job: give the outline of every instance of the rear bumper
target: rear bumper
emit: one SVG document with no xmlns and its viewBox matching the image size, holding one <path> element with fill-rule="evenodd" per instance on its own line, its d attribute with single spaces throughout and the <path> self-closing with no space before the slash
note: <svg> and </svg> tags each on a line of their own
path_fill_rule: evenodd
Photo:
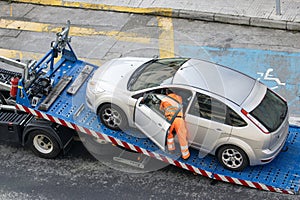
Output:
<svg viewBox="0 0 300 200">
<path fill-rule="evenodd" d="M 271 149 L 273 150 L 267 149 L 265 149 L 255 150 L 255 152 L 257 159 L 255 159 L 252 163 L 251 161 L 251 165 L 260 165 L 269 163 L 276 158 L 276 156 L 280 153 L 286 142 L 288 135 L 288 127 L 286 131 L 284 134 L 284 138 L 280 144 L 278 144 L 277 148 Z"/>
<path fill-rule="evenodd" d="M 261 158 L 261 164 L 266 164 L 272 161 L 281 151 L 284 146 L 284 145 L 286 141 L 287 137 L 286 137 L 284 141 L 279 148 L 274 151 L 266 150 L 262 151 L 265 156 L 265 158 Z"/>
</svg>

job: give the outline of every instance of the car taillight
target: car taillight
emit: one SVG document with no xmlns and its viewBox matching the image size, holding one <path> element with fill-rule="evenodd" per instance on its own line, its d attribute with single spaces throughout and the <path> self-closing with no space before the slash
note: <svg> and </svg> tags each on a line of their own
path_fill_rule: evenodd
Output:
<svg viewBox="0 0 300 200">
<path fill-rule="evenodd" d="M 253 123 L 264 133 L 267 134 L 269 134 L 269 132 L 259 121 L 249 114 L 246 110 L 243 109 L 241 110 L 242 114 L 243 114 Z"/>
</svg>

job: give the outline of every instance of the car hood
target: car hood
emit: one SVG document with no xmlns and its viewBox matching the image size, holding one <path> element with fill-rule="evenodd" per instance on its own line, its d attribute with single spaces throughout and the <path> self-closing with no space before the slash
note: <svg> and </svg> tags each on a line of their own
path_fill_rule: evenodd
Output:
<svg viewBox="0 0 300 200">
<path fill-rule="evenodd" d="M 99 67 L 94 74 L 91 80 L 98 83 L 102 83 L 102 85 L 108 85 L 112 86 L 116 85 L 125 86 L 126 88 L 128 80 L 133 72 L 140 66 L 144 63 L 152 59 L 150 58 L 149 58 L 127 57 L 115 59 L 112 60 L 107 62 L 103 65 Z"/>
</svg>

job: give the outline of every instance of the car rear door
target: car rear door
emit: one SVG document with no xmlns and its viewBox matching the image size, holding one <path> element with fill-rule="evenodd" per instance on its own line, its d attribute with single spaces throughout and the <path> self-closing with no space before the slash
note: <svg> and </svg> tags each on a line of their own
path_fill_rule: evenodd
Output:
<svg viewBox="0 0 300 200">
<path fill-rule="evenodd" d="M 173 118 L 169 120 L 165 118 L 164 113 L 160 108 L 161 101 L 169 100 L 167 101 L 171 103 L 171 105 L 177 110 L 174 112 L 178 113 L 181 109 L 181 105 L 173 99 L 165 95 L 159 94 L 151 94 L 144 97 L 139 98 L 135 107 L 134 115 L 134 119 L 136 127 L 140 130 L 160 148 L 165 151 L 166 140 L 168 131 L 176 115 L 176 113 Z"/>
<path fill-rule="evenodd" d="M 207 95 L 197 93 L 195 98 L 192 103 L 188 112 L 185 118 L 187 128 L 189 132 L 189 142 L 194 146 L 200 149 L 205 152 L 211 152 L 215 147 L 217 143 L 221 140 L 227 140 L 230 136 L 232 130 L 232 126 L 227 124 L 226 120 L 229 113 L 227 110 L 227 106 L 222 102 Z"/>
</svg>

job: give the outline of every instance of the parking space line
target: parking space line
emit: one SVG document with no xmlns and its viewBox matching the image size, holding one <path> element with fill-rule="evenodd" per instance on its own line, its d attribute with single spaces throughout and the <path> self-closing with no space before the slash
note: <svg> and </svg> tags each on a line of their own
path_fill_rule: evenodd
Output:
<svg viewBox="0 0 300 200">
<path fill-rule="evenodd" d="M 40 60 L 46 54 L 42 53 L 38 53 L 26 51 L 13 50 L 0 48 L 0 55 L 9 58 L 14 59 L 27 60 L 31 59 L 36 60 Z M 104 62 L 98 59 L 80 58 L 80 59 L 90 63 L 99 66 Z"/>
<path fill-rule="evenodd" d="M 10 6 L 10 17 L 14 16 L 13 15 L 13 8 L 11 4 Z"/>
<path fill-rule="evenodd" d="M 161 17 L 157 17 L 158 22 L 158 26 L 161 28 L 161 32 L 159 36 L 159 50 L 160 56 L 161 58 L 165 58 L 174 57 L 174 34 L 172 18 Z"/>
<path fill-rule="evenodd" d="M 87 28 L 75 26 L 72 25 L 70 31 L 70 35 L 73 36 L 93 36 L 100 35 L 112 37 L 116 39 L 116 40 L 129 42 L 142 43 L 146 44 L 150 43 L 150 38 L 146 37 L 139 36 L 139 35 L 135 33 L 131 33 L 116 31 L 97 31 L 96 29 L 92 28 Z M 61 31 L 61 27 L 59 27 L 56 25 L 44 23 L 15 20 L 4 19 L 0 19 L 0 28 L 26 31 L 41 32 L 51 32 L 56 33 L 60 31 Z"/>
</svg>

